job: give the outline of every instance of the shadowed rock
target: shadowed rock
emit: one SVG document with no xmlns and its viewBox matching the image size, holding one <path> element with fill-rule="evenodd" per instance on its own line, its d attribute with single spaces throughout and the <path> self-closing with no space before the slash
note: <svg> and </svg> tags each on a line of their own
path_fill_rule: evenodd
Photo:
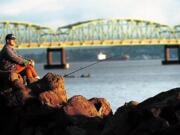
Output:
<svg viewBox="0 0 180 135">
<path fill-rule="evenodd" d="M 63 135 L 87 135 L 86 131 L 83 129 L 76 126 L 70 126 L 68 127 L 67 127 Z"/>
<path fill-rule="evenodd" d="M 15 73 L 10 73 L 8 78 L 9 84 L 6 90 L 1 90 L 0 98 L 1 102 L 0 107 L 4 110 L 0 112 L 0 121 L 4 122 L 0 129 L 0 135 L 10 135 L 12 134 L 17 135 L 21 134 L 22 135 L 32 135 L 36 134 L 47 135 L 71 134 L 94 135 L 100 134 L 104 127 L 105 119 L 103 119 L 109 115 L 112 115 L 112 111 L 109 103 L 105 99 L 101 98 L 95 98 L 88 100 L 82 96 L 74 96 L 67 101 L 67 97 L 66 92 L 64 85 L 64 80 L 62 76 L 56 75 L 52 73 L 46 74 L 42 79 L 35 82 L 26 86 L 23 83 L 22 77 Z"/>
<path fill-rule="evenodd" d="M 107 122 L 103 131 L 102 130 L 102 135 L 117 135 L 121 133 L 123 135 L 124 135 L 128 134 L 131 129 L 131 125 L 129 123 L 129 113 L 131 110 L 136 108 L 138 103 L 134 101 L 132 101 L 128 103 L 125 103 L 125 105 L 117 109 L 117 110 L 111 119 Z"/>
<path fill-rule="evenodd" d="M 87 99 L 80 95 L 76 95 L 68 99 L 64 85 L 64 81 L 63 77 L 52 73 L 48 73 L 41 79 L 29 85 L 24 85 L 22 77 L 16 73 L 0 72 L 0 79 L 3 83 L 0 87 L 0 119 L 1 123 L 0 130 L 1 135 L 51 135 L 117 135 L 179 135 L 180 131 L 180 88 L 173 89 L 159 94 L 140 103 L 133 101 L 129 102 L 118 108 L 113 116 L 110 105 L 106 99 L 102 98 L 97 98 Z"/>
<path fill-rule="evenodd" d="M 120 135 L 118 134 L 125 135 L 150 135 L 161 134 L 165 134 L 168 132 L 169 135 L 171 134 L 175 134 L 180 133 L 179 123 L 180 123 L 179 115 L 180 109 L 180 88 L 176 88 L 165 92 L 163 92 L 138 104 L 132 106 L 127 104 L 126 104 L 118 109 L 112 119 L 108 122 L 104 129 L 102 133 L 102 135 Z"/>
</svg>

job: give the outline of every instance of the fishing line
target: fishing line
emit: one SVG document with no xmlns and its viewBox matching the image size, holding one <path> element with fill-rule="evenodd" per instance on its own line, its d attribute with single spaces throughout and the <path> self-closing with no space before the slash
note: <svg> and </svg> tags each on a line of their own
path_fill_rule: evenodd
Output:
<svg viewBox="0 0 180 135">
<path fill-rule="evenodd" d="M 103 60 L 100 60 L 88 65 L 75 70 L 69 73 L 64 75 L 64 77 L 68 77 L 70 75 L 75 73 L 79 71 L 87 68 L 97 64 L 101 62 L 103 62 L 112 58 L 119 56 L 120 55 L 114 55 L 116 56 L 112 56 L 107 58 Z"/>
</svg>

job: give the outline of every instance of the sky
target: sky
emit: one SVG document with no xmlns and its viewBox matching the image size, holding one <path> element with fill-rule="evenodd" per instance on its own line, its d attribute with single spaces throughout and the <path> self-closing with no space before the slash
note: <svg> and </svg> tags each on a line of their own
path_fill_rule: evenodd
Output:
<svg viewBox="0 0 180 135">
<path fill-rule="evenodd" d="M 97 19 L 109 19 L 116 18 L 120 19 L 127 18 L 136 19 L 147 20 L 169 25 L 180 25 L 180 0 L 0 0 L 0 21 L 8 20 L 13 21 L 28 22 L 36 24 L 48 26 L 56 29 L 58 27 L 82 21 Z"/>
</svg>

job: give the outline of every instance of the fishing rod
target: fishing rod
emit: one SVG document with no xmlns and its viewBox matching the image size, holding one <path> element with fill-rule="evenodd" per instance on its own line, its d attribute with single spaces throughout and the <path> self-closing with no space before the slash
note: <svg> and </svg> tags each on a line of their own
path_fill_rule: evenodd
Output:
<svg viewBox="0 0 180 135">
<path fill-rule="evenodd" d="M 97 64 L 101 62 L 103 62 L 112 58 L 119 56 L 120 55 L 114 55 L 116 56 L 112 56 L 107 58 L 103 60 L 100 60 L 88 65 L 75 70 L 69 73 L 64 75 L 64 77 L 68 77 L 68 76 L 77 72 L 84 69 L 92 66 Z"/>
</svg>

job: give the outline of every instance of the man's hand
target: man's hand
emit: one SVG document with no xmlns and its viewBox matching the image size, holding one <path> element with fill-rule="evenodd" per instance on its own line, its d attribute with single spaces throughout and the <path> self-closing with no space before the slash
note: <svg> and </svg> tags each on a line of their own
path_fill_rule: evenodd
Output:
<svg viewBox="0 0 180 135">
<path fill-rule="evenodd" d="M 30 65 L 34 66 L 35 64 L 34 60 L 30 59 L 29 62 Z"/>
</svg>

